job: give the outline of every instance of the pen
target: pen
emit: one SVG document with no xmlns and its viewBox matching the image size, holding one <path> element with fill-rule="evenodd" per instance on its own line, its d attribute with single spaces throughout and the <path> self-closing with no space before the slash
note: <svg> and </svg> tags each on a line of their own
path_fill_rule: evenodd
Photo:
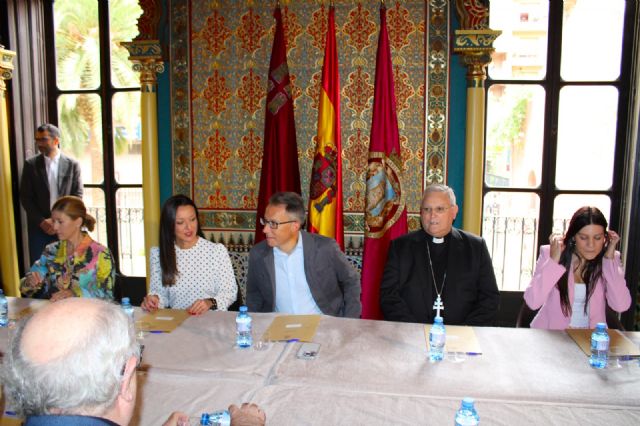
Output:
<svg viewBox="0 0 640 426">
<path fill-rule="evenodd" d="M 157 334 L 161 334 L 165 332 L 161 330 L 152 330 L 148 332 L 150 333 Z"/>
<path fill-rule="evenodd" d="M 466 355 L 476 356 L 477 355 L 481 355 L 481 353 L 477 352 L 466 352 Z"/>
<path fill-rule="evenodd" d="M 298 340 L 300 339 L 294 338 L 292 339 L 287 340 L 287 343 L 296 342 L 300 341 Z"/>
</svg>

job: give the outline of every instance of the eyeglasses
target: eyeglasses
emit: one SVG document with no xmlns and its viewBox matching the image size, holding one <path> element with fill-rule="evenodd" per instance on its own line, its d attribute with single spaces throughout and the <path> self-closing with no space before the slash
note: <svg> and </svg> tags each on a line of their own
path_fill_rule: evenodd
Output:
<svg viewBox="0 0 640 426">
<path fill-rule="evenodd" d="M 425 213 L 430 214 L 434 213 L 441 214 L 443 213 L 452 207 L 452 206 L 443 207 L 445 206 L 439 206 L 437 207 L 423 207 L 422 210 Z"/>
<path fill-rule="evenodd" d="M 271 229 L 276 230 L 281 225 L 290 223 L 297 222 L 296 220 L 285 221 L 281 222 L 270 220 L 268 220 L 264 218 L 260 218 L 260 222 L 262 226 L 266 226 L 268 225 Z"/>
<path fill-rule="evenodd" d="M 52 139 L 49 137 L 42 137 L 40 138 L 36 138 L 35 140 L 37 143 L 42 142 L 46 142 Z"/>
</svg>

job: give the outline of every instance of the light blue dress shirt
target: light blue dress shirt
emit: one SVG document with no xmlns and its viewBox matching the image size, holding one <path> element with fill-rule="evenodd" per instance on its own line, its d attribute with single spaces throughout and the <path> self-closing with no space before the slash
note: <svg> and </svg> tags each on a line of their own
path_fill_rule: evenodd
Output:
<svg viewBox="0 0 640 426">
<path fill-rule="evenodd" d="M 322 314 L 313 297 L 309 288 L 304 269 L 304 255 L 302 238 L 298 234 L 298 242 L 290 255 L 276 247 L 273 248 L 275 268 L 276 287 L 275 304 L 275 311 L 290 314 Z"/>
</svg>

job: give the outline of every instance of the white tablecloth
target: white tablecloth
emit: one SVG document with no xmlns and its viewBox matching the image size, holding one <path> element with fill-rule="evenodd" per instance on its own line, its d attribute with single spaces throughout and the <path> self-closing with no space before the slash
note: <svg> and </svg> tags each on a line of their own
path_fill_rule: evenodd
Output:
<svg viewBox="0 0 640 426">
<path fill-rule="evenodd" d="M 189 318 L 172 333 L 144 335 L 143 369 L 138 373 L 139 389 L 137 410 L 132 425 L 159 425 L 174 410 L 186 411 L 195 418 L 205 411 L 212 411 L 245 401 L 256 402 L 264 408 L 270 425 L 381 425 L 452 424 L 455 411 L 464 396 L 474 396 L 483 425 L 582 425 L 587 424 L 640 425 L 640 367 L 637 361 L 611 361 L 612 367 L 600 371 L 591 368 L 585 355 L 566 333 L 531 329 L 474 328 L 484 354 L 455 359 L 451 356 L 441 363 L 428 363 L 423 325 L 335 318 L 323 316 L 314 340 L 322 345 L 315 360 L 300 360 L 295 356 L 300 343 L 271 342 L 264 351 L 234 348 L 235 313 L 208 312 L 202 316 Z M 253 314 L 254 338 L 261 335 L 271 322 L 274 314 Z M 0 330 L 0 350 L 6 348 L 8 330 Z M 28 302 L 13 300 L 14 310 Z M 630 335 L 638 343 L 640 333 Z"/>
</svg>

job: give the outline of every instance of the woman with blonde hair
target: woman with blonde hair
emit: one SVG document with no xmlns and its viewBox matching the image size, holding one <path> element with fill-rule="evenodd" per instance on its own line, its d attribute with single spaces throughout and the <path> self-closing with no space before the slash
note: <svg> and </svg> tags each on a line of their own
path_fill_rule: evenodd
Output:
<svg viewBox="0 0 640 426">
<path fill-rule="evenodd" d="M 81 198 L 73 196 L 65 196 L 58 199 L 52 207 L 52 217 L 54 230 L 59 240 L 46 246 L 41 256 L 33 265 L 22 281 L 20 288 L 22 296 L 49 299 L 55 301 L 70 297 L 92 297 L 104 299 L 113 299 L 112 292 L 115 276 L 112 256 L 108 248 L 93 240 L 87 231 L 93 231 L 96 220 L 87 211 Z"/>
</svg>

